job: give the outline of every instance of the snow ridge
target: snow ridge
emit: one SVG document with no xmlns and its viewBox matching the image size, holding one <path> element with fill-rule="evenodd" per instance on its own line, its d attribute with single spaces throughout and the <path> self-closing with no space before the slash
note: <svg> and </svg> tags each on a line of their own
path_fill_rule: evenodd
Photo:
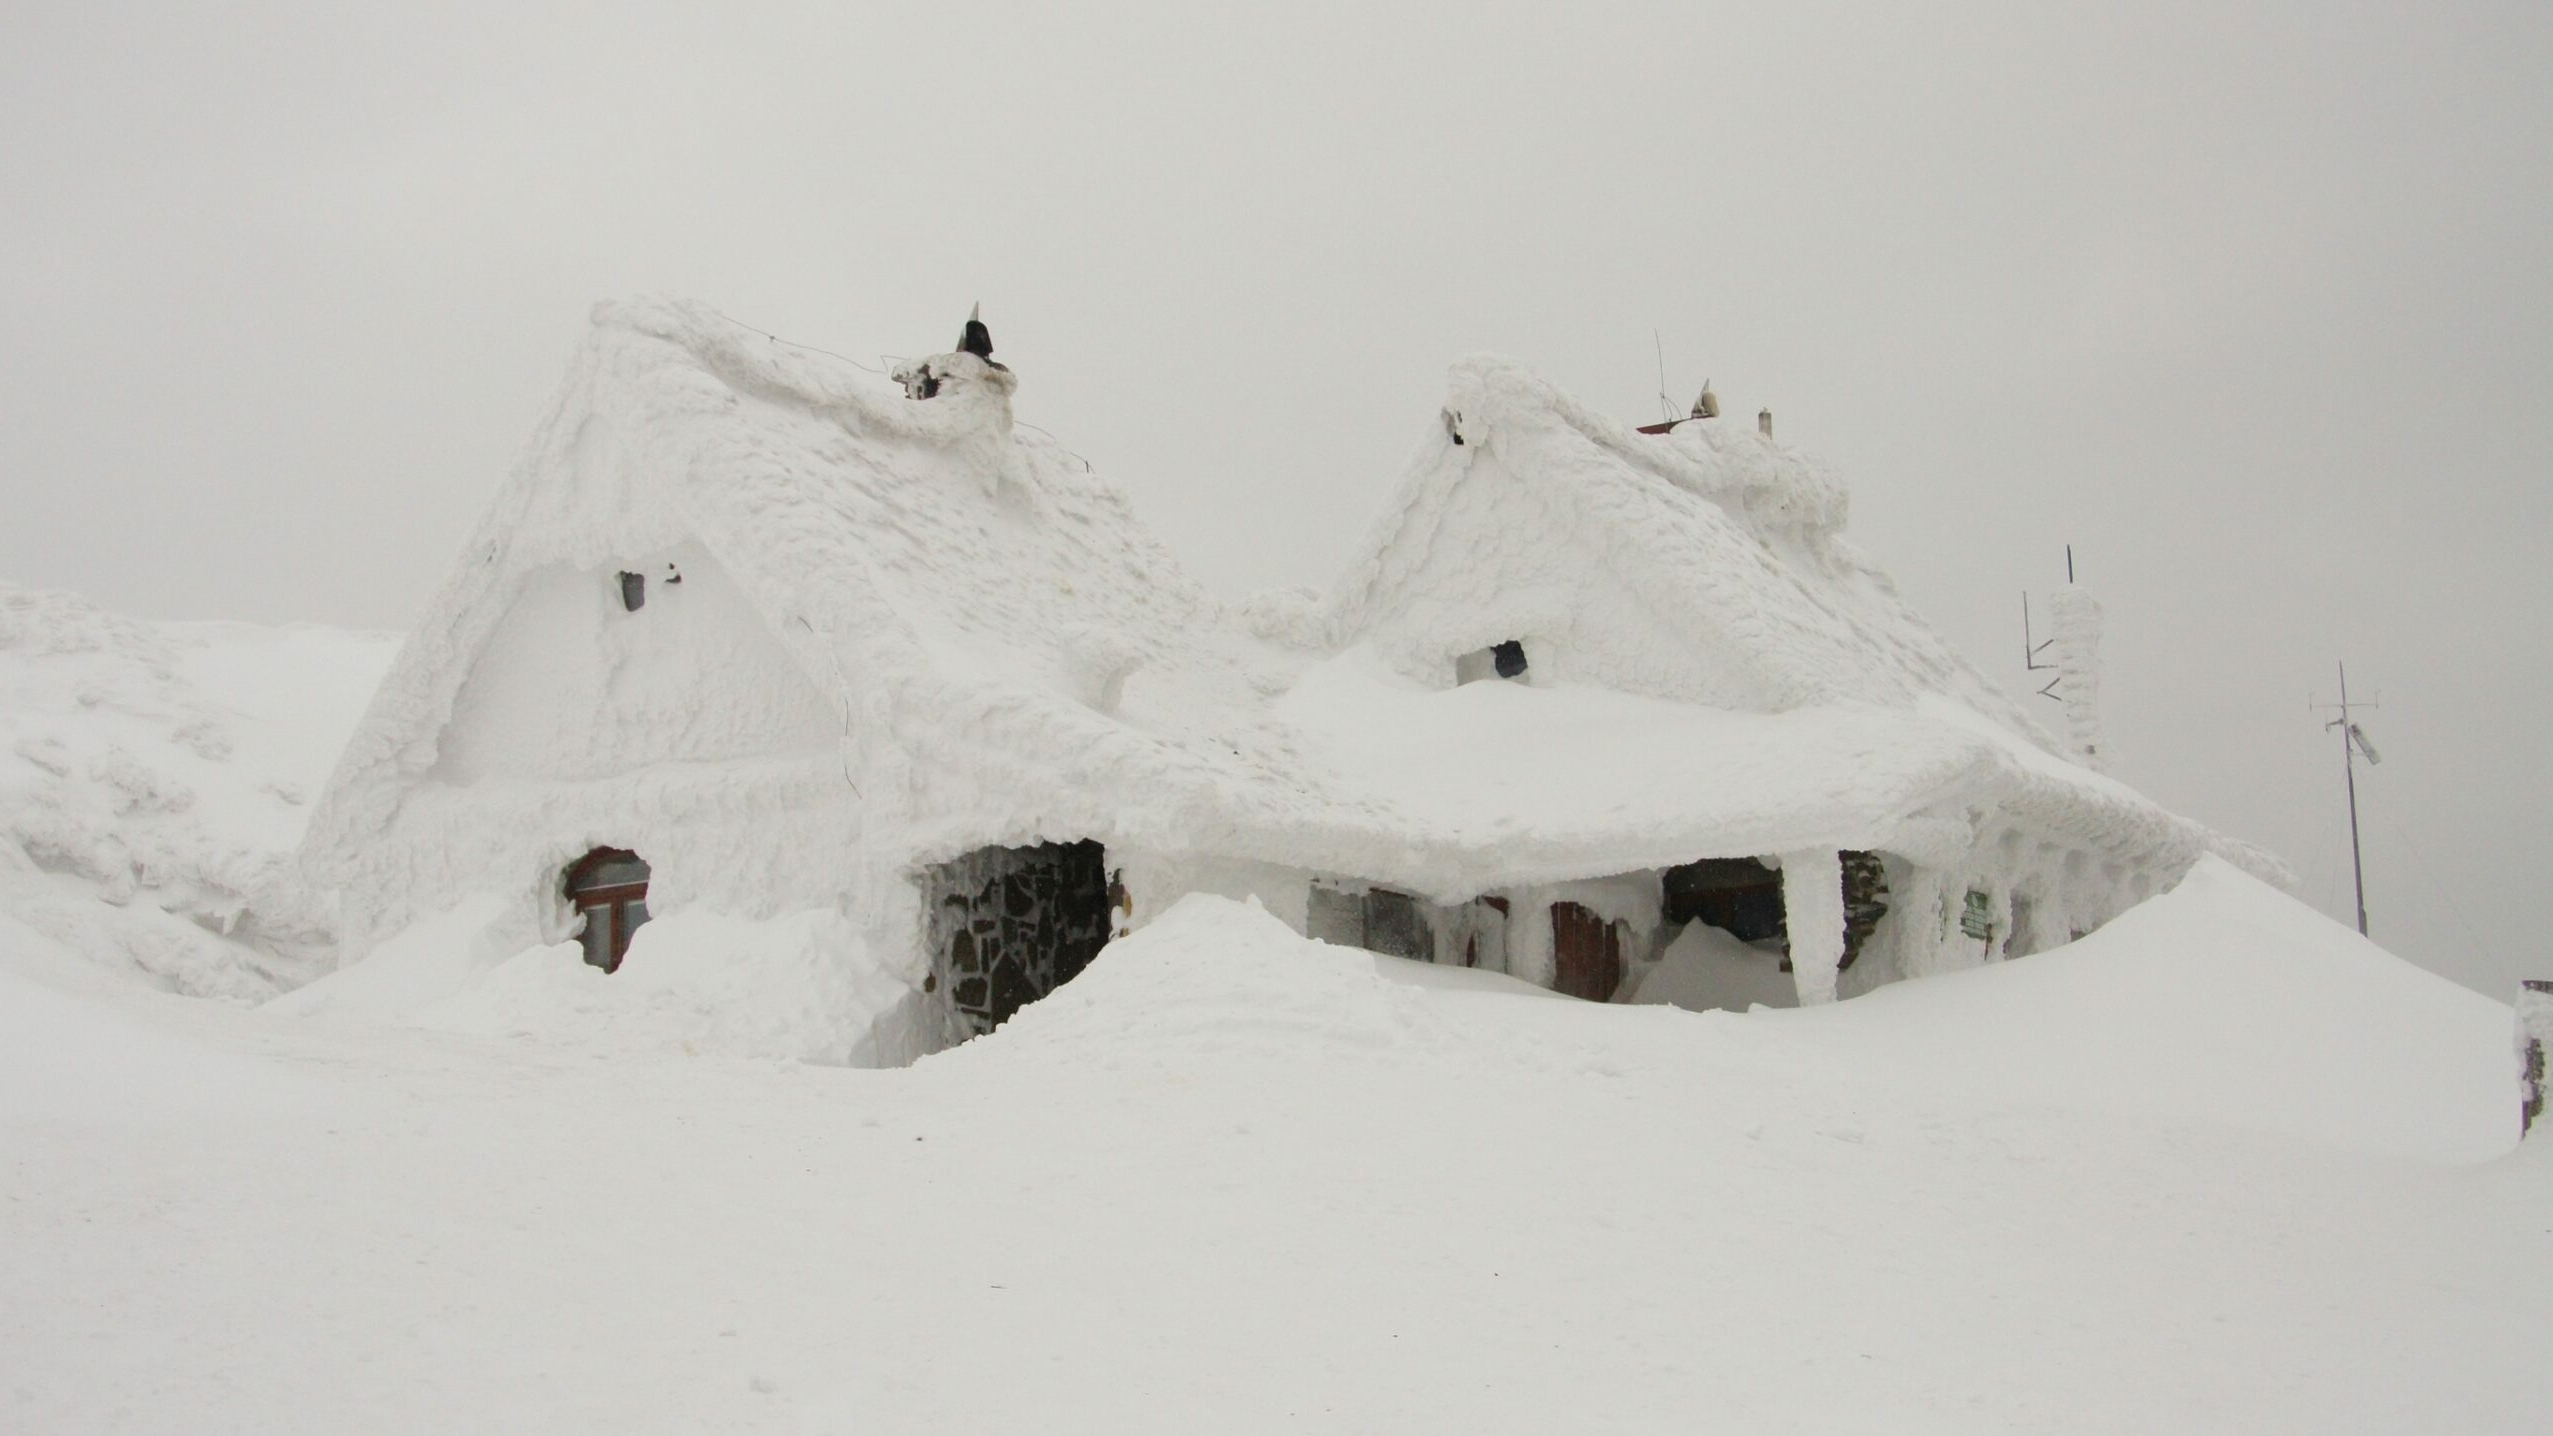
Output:
<svg viewBox="0 0 2553 1436">
<path fill-rule="evenodd" d="M 253 1001 L 305 980 L 329 961 L 332 942 L 324 920 L 281 888 L 323 765 L 387 656 L 387 636 L 223 623 L 153 624 L 109 613 L 74 595 L 0 584 L 0 907 L 64 947 L 152 985 L 190 995 Z"/>
</svg>

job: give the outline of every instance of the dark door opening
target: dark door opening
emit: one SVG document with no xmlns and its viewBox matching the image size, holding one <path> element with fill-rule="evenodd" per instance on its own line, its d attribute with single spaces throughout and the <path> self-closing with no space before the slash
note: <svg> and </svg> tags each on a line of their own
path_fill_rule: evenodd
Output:
<svg viewBox="0 0 2553 1436">
<path fill-rule="evenodd" d="M 1779 871 L 1751 858 L 1702 860 L 1666 870 L 1663 876 L 1662 914 L 1671 925 L 1698 920 L 1728 932 L 1745 942 L 1786 941 L 1785 907 Z"/>
<path fill-rule="evenodd" d="M 1045 996 L 1080 973 L 1110 938 L 1112 898 L 1101 845 L 1092 841 L 1015 848 L 985 848 L 925 870 L 923 877 L 932 990 L 943 992 L 966 1036 L 980 1035 L 1001 1025 L 1023 1006 Z"/>
<path fill-rule="evenodd" d="M 1554 989 L 1564 994 L 1601 1002 L 1611 1000 L 1625 974 L 1620 925 L 1607 921 L 1591 909 L 1564 900 L 1551 905 L 1555 955 Z"/>
<path fill-rule="evenodd" d="M 1781 872 L 1755 858 L 1701 860 L 1665 870 L 1662 882 L 1662 916 L 1673 926 L 1696 920 L 1724 930 L 1745 942 L 1776 947 L 1785 954 L 1781 970 L 1789 972 L 1787 919 Z M 1883 862 L 1877 854 L 1848 850 L 1841 854 L 1846 922 L 1845 947 L 1838 970 L 1850 969 L 1886 912 L 1890 890 Z"/>
<path fill-rule="evenodd" d="M 615 972 L 624 959 L 636 927 L 649 920 L 646 899 L 650 870 L 647 863 L 629 850 L 598 847 L 567 870 L 564 886 L 570 901 L 585 918 L 578 936 L 585 962 L 607 973 Z"/>
</svg>

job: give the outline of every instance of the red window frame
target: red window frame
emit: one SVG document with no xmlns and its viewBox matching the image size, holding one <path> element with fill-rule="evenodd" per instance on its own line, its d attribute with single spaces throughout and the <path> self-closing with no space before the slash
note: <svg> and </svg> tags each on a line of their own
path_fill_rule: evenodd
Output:
<svg viewBox="0 0 2553 1436">
<path fill-rule="evenodd" d="M 650 884 L 647 875 L 633 881 L 594 885 L 587 880 L 598 869 L 609 864 L 637 864 L 644 874 L 648 865 L 632 851 L 615 848 L 597 848 L 569 868 L 563 882 L 567 898 L 585 918 L 580 941 L 598 919 L 607 923 L 607 962 L 598 964 L 606 974 L 616 972 L 626 955 L 637 922 L 631 921 L 631 904 L 643 904 Z M 588 945 L 586 961 L 593 963 L 593 948 Z"/>
</svg>

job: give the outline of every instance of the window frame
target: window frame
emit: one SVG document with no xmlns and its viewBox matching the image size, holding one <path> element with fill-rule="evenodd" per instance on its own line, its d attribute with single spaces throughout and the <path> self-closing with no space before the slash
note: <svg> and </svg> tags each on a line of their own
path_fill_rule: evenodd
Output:
<svg viewBox="0 0 2553 1436">
<path fill-rule="evenodd" d="M 624 960 L 636 928 L 652 918 L 645 908 L 653 868 L 631 850 L 605 847 L 592 850 L 568 869 L 561 882 L 566 900 L 584 918 L 576 933 L 586 962 L 608 974 L 616 972 Z M 598 884 L 589 880 L 597 870 L 613 864 L 634 864 L 641 869 L 638 879 Z M 605 961 L 596 962 L 595 920 L 602 913 Z M 633 906 L 638 910 L 634 921 L 630 912 Z"/>
</svg>

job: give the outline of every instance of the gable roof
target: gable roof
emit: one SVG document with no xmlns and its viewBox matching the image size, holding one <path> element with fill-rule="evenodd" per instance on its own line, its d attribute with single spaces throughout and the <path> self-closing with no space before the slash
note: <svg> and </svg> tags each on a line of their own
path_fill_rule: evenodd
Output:
<svg viewBox="0 0 2553 1436">
<path fill-rule="evenodd" d="M 2127 786 L 2075 763 L 2011 695 L 1968 662 L 1902 600 L 1892 579 L 1844 539 L 1848 492 L 1823 462 L 1743 425 L 1697 420 L 1651 435 L 1588 408 L 1511 360 L 1478 355 L 1451 366 L 1446 407 L 1448 438 L 1415 461 L 1331 601 L 1335 634 L 1351 640 L 1376 627 L 1396 585 L 1413 569 L 1408 552 L 1431 542 L 1440 517 L 1487 458 L 1600 527 L 1612 573 L 1674 630 L 1738 663 L 1759 707 L 1783 713 L 1862 705 L 1916 718 L 1937 738 L 1946 729 L 1978 742 L 1976 791 L 2035 824 L 2116 856 L 2144 856 L 2177 868 L 2213 850 L 2274 881 L 2288 880 L 2276 859 L 2163 809 Z"/>
<path fill-rule="evenodd" d="M 859 367 L 779 343 L 694 304 L 648 301 L 600 305 L 557 400 L 359 726 L 313 819 L 307 852 L 322 866 L 386 829 L 406 791 L 429 774 L 464 678 L 529 574 L 555 563 L 597 570 L 689 538 L 706 546 L 814 683 L 843 706 L 865 837 L 924 859 L 995 841 L 1080 837 L 1252 857 L 1403 883 L 1442 895 L 1804 845 L 1913 846 L 1926 804 L 1983 779 L 2029 779 L 1999 740 L 1915 712 L 1914 697 L 1943 691 L 1991 711 L 1993 690 L 1898 605 L 1882 579 L 1837 543 L 1842 488 L 1785 449 L 1758 454 L 1707 435 L 1661 441 L 1631 435 L 1508 364 L 1473 360 L 1455 369 L 1454 403 L 1492 446 L 1532 459 L 1537 482 L 1568 481 L 1640 542 L 1631 576 L 1659 603 L 1742 636 L 1794 701 L 1771 713 L 1727 712 L 1595 692 L 1423 692 L 1318 638 L 1350 631 L 1355 579 L 1329 617 L 1290 638 L 1211 597 L 1139 522 L 1122 494 L 1055 442 L 1012 429 L 1012 375 L 966 354 L 934 358 L 941 394 L 921 403 Z M 1488 805 L 1467 788 L 1501 792 L 1500 774 L 1550 761 L 1589 722 L 1656 756 L 1649 767 L 1583 767 L 1580 790 L 1516 788 Z M 1366 716 L 1388 706 L 1403 734 L 1470 733 L 1419 763 L 1373 751 Z M 1461 478 L 1461 469 L 1425 461 L 1404 486 L 1378 547 Z M 2201 830 L 2128 795 L 2145 821 L 2133 841 L 2192 848 Z"/>
<path fill-rule="evenodd" d="M 1839 701 L 1906 706 L 1927 693 L 1953 697 L 2037 746 L 2055 750 L 2050 738 L 2012 698 L 1949 647 L 1898 595 L 1893 581 L 1841 537 L 1849 507 L 1846 489 L 1824 463 L 1746 427 L 1714 421 L 1683 422 L 1666 434 L 1646 434 L 1580 403 L 1513 361 L 1478 355 L 1453 365 L 1446 414 L 1464 438 L 1418 460 L 1389 503 L 1364 552 L 1337 590 L 1337 624 L 1350 635 L 1368 627 L 1406 547 L 1425 543 L 1438 515 L 1487 457 L 1603 528 L 1613 572 L 1670 625 L 1742 664 L 1759 708 L 1783 710 Z"/>
</svg>

